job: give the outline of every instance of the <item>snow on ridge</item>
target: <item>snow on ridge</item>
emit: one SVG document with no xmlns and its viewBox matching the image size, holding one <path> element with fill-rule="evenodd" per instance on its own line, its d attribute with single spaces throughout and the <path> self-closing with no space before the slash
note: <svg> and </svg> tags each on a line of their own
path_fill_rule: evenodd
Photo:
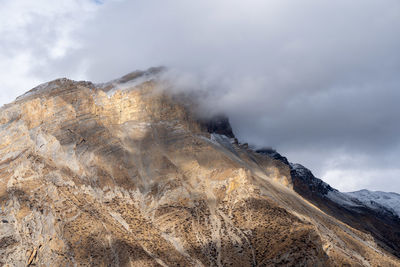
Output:
<svg viewBox="0 0 400 267">
<path fill-rule="evenodd" d="M 299 174 L 303 175 L 307 175 L 312 172 L 311 171 L 302 165 L 298 163 L 291 163 L 290 161 L 289 165 L 291 168 L 292 169 L 299 173 Z"/>
<path fill-rule="evenodd" d="M 108 97 L 110 97 L 114 95 L 117 91 L 122 91 L 129 90 L 129 89 L 137 87 L 137 86 L 150 81 L 154 79 L 154 77 L 153 76 L 145 75 L 134 79 L 130 81 L 125 83 L 121 83 L 113 84 L 113 88 L 107 92 Z"/>
<path fill-rule="evenodd" d="M 378 212 L 390 212 L 394 215 L 400 217 L 400 195 L 396 193 L 388 192 L 375 191 L 371 191 L 364 189 L 359 191 L 353 192 L 349 192 L 345 193 L 337 191 L 332 191 L 328 192 L 327 197 L 331 200 L 345 207 L 353 208 L 366 207 L 370 209 L 374 210 Z"/>
<path fill-rule="evenodd" d="M 342 206 L 349 207 L 358 207 L 362 206 L 357 200 L 352 197 L 345 194 L 335 189 L 331 188 L 331 190 L 327 190 L 327 191 L 324 195 L 329 199 L 334 202 Z M 330 188 L 330 186 L 322 180 L 313 176 L 311 171 L 302 165 L 297 163 L 290 163 L 290 166 L 292 170 L 293 170 L 301 176 L 311 184 L 315 184 L 319 183 L 326 188 Z"/>
<path fill-rule="evenodd" d="M 327 197 L 334 202 L 343 206 L 350 207 L 361 207 L 364 206 L 359 204 L 362 204 L 358 202 L 357 199 L 344 193 L 337 191 L 330 191 L 329 193 L 328 191 Z"/>
<path fill-rule="evenodd" d="M 321 186 L 330 189 L 325 193 L 322 192 L 327 198 L 336 203 L 344 207 L 350 208 L 356 211 L 360 208 L 365 207 L 371 209 L 380 213 L 391 213 L 396 216 L 400 217 L 400 194 L 395 193 L 391 192 L 371 191 L 365 189 L 360 191 L 344 193 L 332 188 L 327 184 L 321 180 L 313 176 L 310 170 L 300 164 L 296 164 L 290 163 L 291 170 L 293 170 L 311 184 L 317 185 L 320 180 L 322 182 Z"/>
<path fill-rule="evenodd" d="M 117 91 L 121 91 L 130 90 L 142 84 L 155 80 L 160 79 L 160 76 L 164 70 L 163 66 L 156 68 L 151 68 L 145 71 L 135 71 L 128 74 L 120 78 L 104 83 L 99 83 L 95 86 L 102 89 L 107 93 L 108 97 L 112 97 Z"/>
<path fill-rule="evenodd" d="M 357 199 L 366 206 L 370 208 L 375 210 L 379 209 L 383 207 L 391 211 L 400 218 L 400 194 L 395 193 L 391 192 L 373 191 L 368 190 L 364 189 L 356 192 L 342 193 Z"/>
</svg>

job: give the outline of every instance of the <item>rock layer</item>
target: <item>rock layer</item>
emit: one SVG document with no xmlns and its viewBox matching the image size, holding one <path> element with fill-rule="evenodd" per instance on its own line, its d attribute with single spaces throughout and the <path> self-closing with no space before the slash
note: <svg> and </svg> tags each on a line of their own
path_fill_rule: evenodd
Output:
<svg viewBox="0 0 400 267">
<path fill-rule="evenodd" d="M 204 123 L 178 98 L 159 89 L 158 68 L 144 72 L 135 72 L 107 84 L 97 85 L 91 83 L 59 79 L 37 87 L 0 110 L 0 265 L 9 266 L 266 266 L 399 266 L 400 260 L 378 244 L 370 233 L 360 231 L 324 212 L 294 191 L 290 165 L 265 153 L 257 153 L 237 142 L 226 119 Z"/>
</svg>

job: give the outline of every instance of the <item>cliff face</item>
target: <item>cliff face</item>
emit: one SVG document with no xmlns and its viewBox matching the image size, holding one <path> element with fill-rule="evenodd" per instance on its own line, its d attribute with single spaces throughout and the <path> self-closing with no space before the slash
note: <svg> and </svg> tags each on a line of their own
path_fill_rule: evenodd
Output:
<svg viewBox="0 0 400 267">
<path fill-rule="evenodd" d="M 265 153 L 257 153 L 237 143 L 227 120 L 221 117 L 209 121 L 199 120 L 183 102 L 158 88 L 157 68 L 144 72 L 135 72 L 109 83 L 100 85 L 61 79 L 39 86 L 1 109 L 0 124 L 0 266 L 216 266 L 273 266 L 277 265 L 320 266 L 341 265 L 364 266 L 399 266 L 400 260 L 378 245 L 371 233 L 360 231 L 325 213 L 293 190 L 291 166 Z"/>
</svg>

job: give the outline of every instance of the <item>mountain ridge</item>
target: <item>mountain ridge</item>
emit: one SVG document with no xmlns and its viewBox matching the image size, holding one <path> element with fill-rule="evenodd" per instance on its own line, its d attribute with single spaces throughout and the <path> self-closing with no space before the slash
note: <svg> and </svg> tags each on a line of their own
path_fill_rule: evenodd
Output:
<svg viewBox="0 0 400 267">
<path fill-rule="evenodd" d="M 365 206 L 356 214 L 326 196 L 335 191 L 313 176 L 311 172 L 300 165 L 291 164 L 275 151 L 254 151 L 246 145 L 238 142 L 226 117 L 220 116 L 208 121 L 198 117 L 182 99 L 159 89 L 157 78 L 144 71 L 126 75 L 109 83 L 98 85 L 89 82 L 60 79 L 44 84 L 1 108 L 0 121 L 0 180 L 4 186 L 0 188 L 0 265 L 152 266 L 335 266 L 339 265 L 362 266 L 395 266 L 399 264 L 399 222 L 387 213 L 381 220 L 375 211 Z M 357 224 L 358 218 L 369 219 L 368 227 Z"/>
</svg>

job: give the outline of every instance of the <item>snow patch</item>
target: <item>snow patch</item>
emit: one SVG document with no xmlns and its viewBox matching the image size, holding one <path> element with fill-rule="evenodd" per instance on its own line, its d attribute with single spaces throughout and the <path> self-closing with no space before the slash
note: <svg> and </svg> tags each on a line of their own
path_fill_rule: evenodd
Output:
<svg viewBox="0 0 400 267">
<path fill-rule="evenodd" d="M 400 218 L 400 194 L 395 193 L 391 192 L 371 191 L 365 189 L 360 191 L 345 193 L 344 194 L 357 199 L 366 206 L 372 209 L 377 210 L 381 209 L 383 207 L 391 211 Z"/>
<path fill-rule="evenodd" d="M 358 204 L 356 199 L 352 197 L 338 191 L 330 191 L 327 193 L 327 197 L 334 202 L 346 207 L 362 207 L 362 205 Z"/>
<path fill-rule="evenodd" d="M 106 83 L 96 84 L 96 87 L 103 89 L 106 93 L 109 99 L 118 91 L 127 91 L 135 89 L 136 87 L 140 85 L 160 78 L 160 74 L 161 70 L 154 69 L 150 69 L 143 72 L 139 71 L 133 72 L 124 76 L 120 78 Z M 111 89 L 105 89 L 109 87 Z"/>
<path fill-rule="evenodd" d="M 154 77 L 153 76 L 145 75 L 140 77 L 139 77 L 128 82 L 124 83 L 120 84 L 122 83 L 113 84 L 113 88 L 110 90 L 106 92 L 107 96 L 110 98 L 118 91 L 127 91 L 131 90 L 140 85 L 146 82 L 148 82 L 154 79 Z"/>
</svg>

